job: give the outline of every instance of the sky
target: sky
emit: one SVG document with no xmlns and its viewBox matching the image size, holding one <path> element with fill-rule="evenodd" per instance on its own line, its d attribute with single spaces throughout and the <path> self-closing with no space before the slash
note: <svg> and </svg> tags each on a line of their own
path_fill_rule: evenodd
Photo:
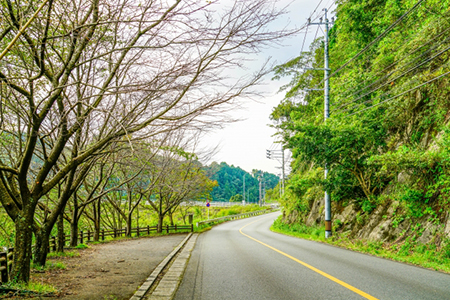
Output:
<svg viewBox="0 0 450 300">
<path fill-rule="evenodd" d="M 229 124 L 222 129 L 211 132 L 203 139 L 206 146 L 218 145 L 218 151 L 210 161 L 222 162 L 239 167 L 250 173 L 252 169 L 263 170 L 277 175 L 281 174 L 281 162 L 266 158 L 266 150 L 280 150 L 281 146 L 276 143 L 277 138 L 273 136 L 277 131 L 268 125 L 272 123 L 269 117 L 272 109 L 280 103 L 284 95 L 279 89 L 288 79 L 284 81 L 272 81 L 270 75 L 265 81 L 263 97 L 251 102 L 246 102 L 244 108 L 234 111 L 232 115 L 245 120 Z M 315 15 L 322 12 L 322 8 L 334 8 L 332 0 L 299 0 L 289 1 L 283 0 L 278 3 L 280 8 L 289 5 L 288 9 L 289 13 L 281 20 L 277 22 L 277 26 L 288 24 L 290 28 L 301 28 L 317 7 Z M 305 37 L 304 33 L 289 38 L 283 42 L 283 47 L 264 49 L 257 61 L 263 61 L 267 58 L 272 57 L 276 64 L 281 64 L 299 55 Z M 305 51 L 316 35 L 317 26 L 309 26 L 305 47 Z M 318 36 L 323 36 L 323 32 L 319 30 Z"/>
</svg>

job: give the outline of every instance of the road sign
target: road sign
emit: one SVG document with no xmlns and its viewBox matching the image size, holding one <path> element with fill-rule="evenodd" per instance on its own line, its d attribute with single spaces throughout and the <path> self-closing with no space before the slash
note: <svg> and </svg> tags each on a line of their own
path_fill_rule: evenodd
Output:
<svg viewBox="0 0 450 300">
<path fill-rule="evenodd" d="M 210 207 L 210 203 L 208 201 L 206 204 L 207 207 Z"/>
</svg>

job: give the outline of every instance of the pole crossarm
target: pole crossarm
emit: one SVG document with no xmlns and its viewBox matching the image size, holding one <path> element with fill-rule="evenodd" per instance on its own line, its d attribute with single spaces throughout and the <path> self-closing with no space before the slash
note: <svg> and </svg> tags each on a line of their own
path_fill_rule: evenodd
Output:
<svg viewBox="0 0 450 300">
<path fill-rule="evenodd" d="M 314 89 L 302 89 L 305 91 L 324 91 L 324 88 L 316 89 L 312 88 Z"/>
<path fill-rule="evenodd" d="M 302 68 L 305 70 L 311 70 L 326 71 L 331 71 L 331 69 L 327 68 Z"/>
</svg>

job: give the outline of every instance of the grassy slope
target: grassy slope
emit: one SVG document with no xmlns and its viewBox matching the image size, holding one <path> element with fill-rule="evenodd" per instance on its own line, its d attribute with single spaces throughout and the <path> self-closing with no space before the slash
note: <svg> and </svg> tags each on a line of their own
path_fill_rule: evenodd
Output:
<svg viewBox="0 0 450 300">
<path fill-rule="evenodd" d="M 326 243 L 351 250 L 360 252 L 397 261 L 412 264 L 426 268 L 428 268 L 447 273 L 450 273 L 450 245 L 439 249 L 435 245 L 415 243 L 408 240 L 401 244 L 391 244 L 379 242 L 355 239 L 350 239 L 335 234 L 331 239 L 324 239 L 325 233 L 324 227 L 310 227 L 300 224 L 285 225 L 278 218 L 271 228 L 272 231 L 300 238 Z"/>
</svg>

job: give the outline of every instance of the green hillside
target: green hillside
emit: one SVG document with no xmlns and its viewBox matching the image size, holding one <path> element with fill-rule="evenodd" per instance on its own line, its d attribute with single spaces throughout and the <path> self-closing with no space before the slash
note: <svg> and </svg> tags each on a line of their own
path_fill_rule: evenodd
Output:
<svg viewBox="0 0 450 300">
<path fill-rule="evenodd" d="M 279 177 L 270 173 L 257 170 L 253 170 L 251 174 L 238 167 L 222 162 L 219 164 L 214 161 L 211 165 L 204 167 L 208 177 L 212 180 L 216 180 L 218 184 L 211 193 L 211 197 L 213 201 L 242 201 L 244 188 L 244 178 L 245 180 L 245 198 L 246 202 L 255 203 L 259 202 L 259 184 L 258 177 L 262 175 L 262 188 L 263 192 L 274 188 L 278 183 Z"/>
<path fill-rule="evenodd" d="M 418 239 L 443 247 L 450 244 L 448 219 L 450 207 L 450 104 L 449 73 L 450 53 L 449 22 L 450 18 L 449 1 L 433 0 L 424 1 L 410 0 L 337 0 L 336 21 L 330 24 L 329 40 L 330 86 L 330 118 L 324 123 L 324 91 L 319 89 L 324 87 L 324 38 L 317 38 L 311 45 L 309 51 L 275 69 L 275 78 L 289 77 L 292 81 L 283 88 L 286 93 L 285 99 L 273 111 L 271 116 L 284 136 L 284 145 L 291 150 L 295 159 L 283 202 L 287 212 L 285 222 L 307 222 L 321 220 L 311 216 L 323 215 L 323 196 L 325 189 L 330 193 L 334 217 L 339 214 L 341 219 L 333 218 L 333 230 L 340 231 L 351 237 L 369 236 L 386 241 L 414 241 Z M 328 179 L 324 179 L 324 165 L 329 167 Z"/>
</svg>

